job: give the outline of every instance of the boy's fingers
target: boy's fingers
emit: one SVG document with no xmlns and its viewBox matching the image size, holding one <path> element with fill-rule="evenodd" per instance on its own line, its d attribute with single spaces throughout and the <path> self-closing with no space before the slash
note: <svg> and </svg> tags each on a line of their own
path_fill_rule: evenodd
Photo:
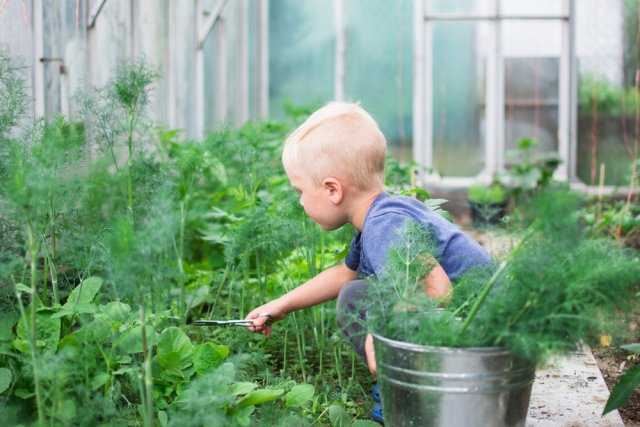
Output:
<svg viewBox="0 0 640 427">
<path fill-rule="evenodd" d="M 259 314 L 249 314 L 245 319 L 251 320 L 253 324 L 246 327 L 249 331 L 254 332 L 260 332 L 266 335 L 265 330 L 268 328 L 270 335 L 270 326 L 268 326 L 272 318 L 268 313 L 261 313 Z"/>
<path fill-rule="evenodd" d="M 264 334 L 267 339 L 270 338 L 271 333 L 272 329 L 272 328 L 269 324 L 262 329 L 262 333 Z"/>
</svg>

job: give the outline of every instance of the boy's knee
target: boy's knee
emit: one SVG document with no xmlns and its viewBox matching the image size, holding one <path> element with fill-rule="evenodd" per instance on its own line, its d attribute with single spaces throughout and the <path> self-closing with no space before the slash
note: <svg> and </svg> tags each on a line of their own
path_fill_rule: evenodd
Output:
<svg viewBox="0 0 640 427">
<path fill-rule="evenodd" d="M 344 285 L 340 290 L 337 300 L 337 313 L 352 312 L 356 309 L 356 301 L 362 301 L 362 299 L 366 297 L 368 282 L 365 280 L 357 279 L 359 280 L 353 280 Z"/>
</svg>

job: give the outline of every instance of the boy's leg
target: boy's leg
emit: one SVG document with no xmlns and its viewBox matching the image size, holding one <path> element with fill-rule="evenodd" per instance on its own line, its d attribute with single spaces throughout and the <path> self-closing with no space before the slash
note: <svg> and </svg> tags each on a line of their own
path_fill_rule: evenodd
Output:
<svg viewBox="0 0 640 427">
<path fill-rule="evenodd" d="M 350 345 L 351 345 L 359 356 L 366 362 L 365 349 L 365 340 L 367 333 L 364 323 L 366 316 L 366 310 L 363 303 L 368 297 L 368 282 L 365 280 L 353 280 L 344 285 L 341 289 L 337 299 L 337 322 Z"/>
</svg>

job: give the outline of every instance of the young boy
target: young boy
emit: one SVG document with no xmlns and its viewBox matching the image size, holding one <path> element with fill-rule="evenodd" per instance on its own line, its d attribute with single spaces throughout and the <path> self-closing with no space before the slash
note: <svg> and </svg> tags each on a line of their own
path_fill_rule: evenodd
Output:
<svg viewBox="0 0 640 427">
<path fill-rule="evenodd" d="M 251 311 L 247 316 L 254 324 L 250 330 L 270 335 L 273 322 L 283 319 L 288 313 L 338 297 L 338 322 L 350 343 L 365 361 L 374 376 L 376 371 L 372 336 L 363 333 L 362 328 L 349 314 L 357 310 L 357 298 L 366 298 L 367 280 L 355 280 L 359 276 L 380 276 L 385 266 L 387 253 L 397 234 L 407 220 L 415 221 L 430 231 L 438 245 L 436 257 L 438 264 L 425 279 L 425 292 L 432 298 L 444 298 L 462 273 L 473 266 L 489 266 L 492 261 L 488 254 L 474 241 L 460 231 L 457 227 L 431 211 L 420 201 L 405 196 L 392 196 L 384 191 L 384 174 L 386 151 L 386 141 L 373 118 L 357 104 L 333 102 L 316 111 L 290 135 L 285 144 L 282 158 L 284 167 L 291 184 L 300 194 L 300 202 L 308 216 L 326 230 L 334 230 L 350 222 L 357 230 L 353 239 L 345 262 L 328 269 L 286 294 Z"/>
</svg>

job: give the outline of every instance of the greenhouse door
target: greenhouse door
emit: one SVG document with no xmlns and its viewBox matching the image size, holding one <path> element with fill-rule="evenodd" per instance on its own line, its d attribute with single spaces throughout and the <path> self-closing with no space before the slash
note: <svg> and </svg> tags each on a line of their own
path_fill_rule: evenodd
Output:
<svg viewBox="0 0 640 427">
<path fill-rule="evenodd" d="M 557 171 L 557 179 L 566 179 L 573 176 L 572 160 L 575 107 L 575 66 L 572 33 L 573 0 L 547 0 L 535 2 L 523 0 L 462 0 L 455 2 L 443 0 L 415 0 L 414 145 L 414 160 L 434 171 L 425 176 L 424 183 L 440 183 L 446 186 L 466 186 L 473 182 L 487 182 L 508 167 L 509 158 L 506 154 L 522 137 L 539 140 L 541 151 L 558 151 L 565 161 Z"/>
</svg>

